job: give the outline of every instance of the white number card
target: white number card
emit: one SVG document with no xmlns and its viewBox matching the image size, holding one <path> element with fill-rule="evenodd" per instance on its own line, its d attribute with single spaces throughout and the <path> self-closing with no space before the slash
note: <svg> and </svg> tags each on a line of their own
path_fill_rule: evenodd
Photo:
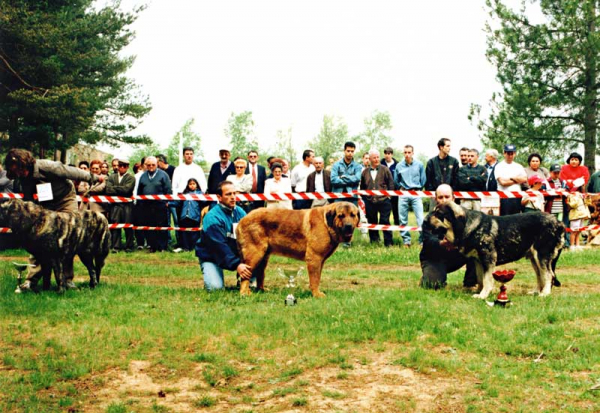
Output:
<svg viewBox="0 0 600 413">
<path fill-rule="evenodd" d="M 43 183 L 45 184 L 40 184 L 36 185 L 37 190 L 38 200 L 40 202 L 53 200 L 53 195 L 51 185 L 50 183 Z"/>
</svg>

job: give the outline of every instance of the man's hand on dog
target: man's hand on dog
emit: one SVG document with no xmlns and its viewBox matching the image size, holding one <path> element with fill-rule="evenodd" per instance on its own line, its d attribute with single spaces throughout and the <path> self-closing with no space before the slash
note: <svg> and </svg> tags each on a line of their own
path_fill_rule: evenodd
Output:
<svg viewBox="0 0 600 413">
<path fill-rule="evenodd" d="M 445 238 L 444 239 L 440 241 L 440 245 L 445 248 L 446 248 L 447 251 L 451 251 L 457 248 L 451 242 Z"/>
<path fill-rule="evenodd" d="M 252 276 L 252 271 L 251 267 L 245 264 L 241 263 L 237 266 L 237 271 L 241 278 L 246 280 L 251 278 Z"/>
</svg>

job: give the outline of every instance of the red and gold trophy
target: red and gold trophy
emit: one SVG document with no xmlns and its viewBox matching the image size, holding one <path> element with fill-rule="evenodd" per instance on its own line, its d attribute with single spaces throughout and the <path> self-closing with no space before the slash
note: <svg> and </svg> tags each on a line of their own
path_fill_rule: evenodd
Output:
<svg viewBox="0 0 600 413">
<path fill-rule="evenodd" d="M 516 271 L 514 270 L 498 270 L 493 273 L 494 279 L 502 284 L 500 288 L 500 292 L 494 302 L 494 305 L 498 305 L 504 307 L 512 305 L 512 303 L 509 299 L 506 292 L 507 288 L 506 288 L 505 284 L 513 279 L 515 275 Z"/>
</svg>

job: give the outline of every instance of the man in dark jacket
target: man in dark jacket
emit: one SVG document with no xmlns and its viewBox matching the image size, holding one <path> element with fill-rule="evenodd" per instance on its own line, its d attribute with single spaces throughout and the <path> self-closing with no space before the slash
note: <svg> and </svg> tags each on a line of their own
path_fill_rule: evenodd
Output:
<svg viewBox="0 0 600 413">
<path fill-rule="evenodd" d="M 172 191 L 171 182 L 166 172 L 157 168 L 157 159 L 153 156 L 145 158 L 145 165 L 147 169 L 141 176 L 139 182 L 137 190 L 137 195 L 171 195 Z M 161 200 L 138 200 L 141 204 L 140 212 L 142 225 L 164 227 L 168 226 L 167 201 Z M 168 236 L 166 231 L 158 230 L 146 231 L 146 240 L 150 248 L 150 252 L 163 251 L 167 249 L 168 245 Z"/>
<path fill-rule="evenodd" d="M 321 157 L 315 157 L 313 164 L 315 167 L 315 171 L 308 175 L 306 191 L 307 193 L 322 192 L 331 192 L 331 175 L 329 171 L 324 170 L 324 159 Z M 312 201 L 311 208 L 327 205 L 330 201 L 327 199 L 316 199 Z"/>
<path fill-rule="evenodd" d="M 235 228 L 237 224 L 246 214 L 244 210 L 236 205 L 236 195 L 234 185 L 228 181 L 223 181 L 217 185 L 216 192 L 218 203 L 205 216 L 203 220 L 203 228 L 195 249 L 203 274 L 205 289 L 211 291 L 225 288 L 223 269 L 237 272 L 241 278 L 249 279 L 252 275 L 252 269 L 247 265 L 242 263 L 239 254 L 235 237 Z"/>
<path fill-rule="evenodd" d="M 422 276 L 420 282 L 420 287 L 438 289 L 445 287 L 448 273 L 453 272 L 457 270 L 467 263 L 467 259 L 445 238 L 441 240 L 432 233 L 432 229 L 428 223 L 428 218 L 425 218 L 422 228 L 423 242 L 423 247 L 420 253 L 420 260 L 422 271 Z M 448 185 L 442 184 L 436 190 L 435 204 L 444 204 L 454 201 L 454 196 L 452 188 Z"/>
<path fill-rule="evenodd" d="M 370 167 L 364 169 L 361 175 L 360 190 L 394 190 L 394 180 L 390 171 L 387 167 L 380 164 L 380 155 L 378 150 L 374 149 L 369 151 Z M 370 224 L 390 225 L 389 217 L 391 210 L 391 201 L 389 196 L 363 196 L 366 212 L 367 221 Z M 383 231 L 384 244 L 387 248 L 393 245 L 393 239 L 391 231 Z M 379 243 L 379 231 L 375 230 L 369 230 L 370 243 Z"/>
<path fill-rule="evenodd" d="M 213 164 L 209 173 L 208 182 L 208 193 L 211 194 L 216 193 L 216 191 L 218 184 L 226 179 L 230 175 L 236 175 L 235 166 L 230 160 L 231 155 L 229 150 L 225 149 L 221 149 L 219 152 L 220 161 Z"/>
<path fill-rule="evenodd" d="M 116 174 L 112 174 L 107 178 L 106 195 L 110 196 L 131 197 L 135 186 L 135 177 L 128 172 L 129 165 L 129 161 L 121 158 L 118 162 L 118 170 Z M 133 205 L 131 202 L 111 203 L 110 216 L 110 222 L 113 223 L 127 224 L 132 223 L 132 217 Z M 121 229 L 111 229 L 111 251 L 115 252 L 122 249 L 121 242 Z M 125 228 L 125 251 L 130 252 L 134 249 L 133 240 L 133 230 L 129 228 Z"/>
<path fill-rule="evenodd" d="M 478 164 L 479 156 L 479 152 L 475 149 L 468 149 L 467 164 L 460 168 L 457 175 L 457 190 L 462 191 L 468 191 L 477 192 L 486 190 L 487 172 L 486 168 Z M 466 209 L 481 211 L 481 199 L 463 199 L 461 202 L 461 206 Z"/>
<path fill-rule="evenodd" d="M 398 162 L 393 156 L 393 148 L 388 146 L 384 150 L 384 158 L 381 162 L 381 164 L 387 167 L 390 171 L 393 177 L 395 177 L 395 172 Z M 398 202 L 399 204 L 399 197 L 393 196 L 391 197 L 392 213 L 394 220 L 394 225 L 400 225 Z"/>
<path fill-rule="evenodd" d="M 451 146 L 451 141 L 447 138 L 443 138 L 438 141 L 437 145 L 439 150 L 439 155 L 428 160 L 426 167 L 426 180 L 425 189 L 429 191 L 434 191 L 440 184 L 447 184 L 454 188 L 457 182 L 457 176 L 459 168 L 458 160 L 449 155 Z M 432 211 L 435 206 L 435 202 L 430 202 L 430 211 Z"/>
<path fill-rule="evenodd" d="M 247 155 L 248 165 L 246 169 L 245 174 L 251 174 L 253 181 L 251 193 L 261 194 L 265 192 L 264 191 L 265 182 L 267 178 L 266 171 L 265 167 L 258 164 L 259 155 L 257 151 L 251 149 Z M 265 202 L 263 201 L 254 201 L 250 203 L 251 210 L 253 210 L 264 206 Z"/>
</svg>

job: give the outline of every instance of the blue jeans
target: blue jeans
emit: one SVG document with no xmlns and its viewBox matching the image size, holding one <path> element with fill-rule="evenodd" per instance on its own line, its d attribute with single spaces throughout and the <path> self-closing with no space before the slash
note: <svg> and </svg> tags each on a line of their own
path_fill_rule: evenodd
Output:
<svg viewBox="0 0 600 413">
<path fill-rule="evenodd" d="M 224 289 L 225 286 L 223 269 L 214 263 L 210 262 L 204 262 L 200 261 L 200 266 L 203 274 L 204 284 L 205 289 L 209 291 Z M 255 283 L 256 277 L 253 276 L 250 280 L 251 283 Z"/>
<path fill-rule="evenodd" d="M 218 266 L 214 263 L 210 262 L 200 262 L 200 266 L 203 274 L 204 284 L 204 288 L 209 291 L 224 289 L 224 277 L 223 270 Z"/>
<path fill-rule="evenodd" d="M 398 206 L 400 225 L 404 226 L 408 224 L 409 209 L 412 208 L 417 220 L 417 225 L 421 228 L 424 219 L 423 204 L 421 198 L 416 196 L 402 196 L 404 197 L 399 197 Z M 404 244 L 411 244 L 411 236 L 409 231 L 402 231 L 401 234 Z M 419 239 L 419 243 L 422 243 L 422 236 L 420 232 Z"/>
</svg>

